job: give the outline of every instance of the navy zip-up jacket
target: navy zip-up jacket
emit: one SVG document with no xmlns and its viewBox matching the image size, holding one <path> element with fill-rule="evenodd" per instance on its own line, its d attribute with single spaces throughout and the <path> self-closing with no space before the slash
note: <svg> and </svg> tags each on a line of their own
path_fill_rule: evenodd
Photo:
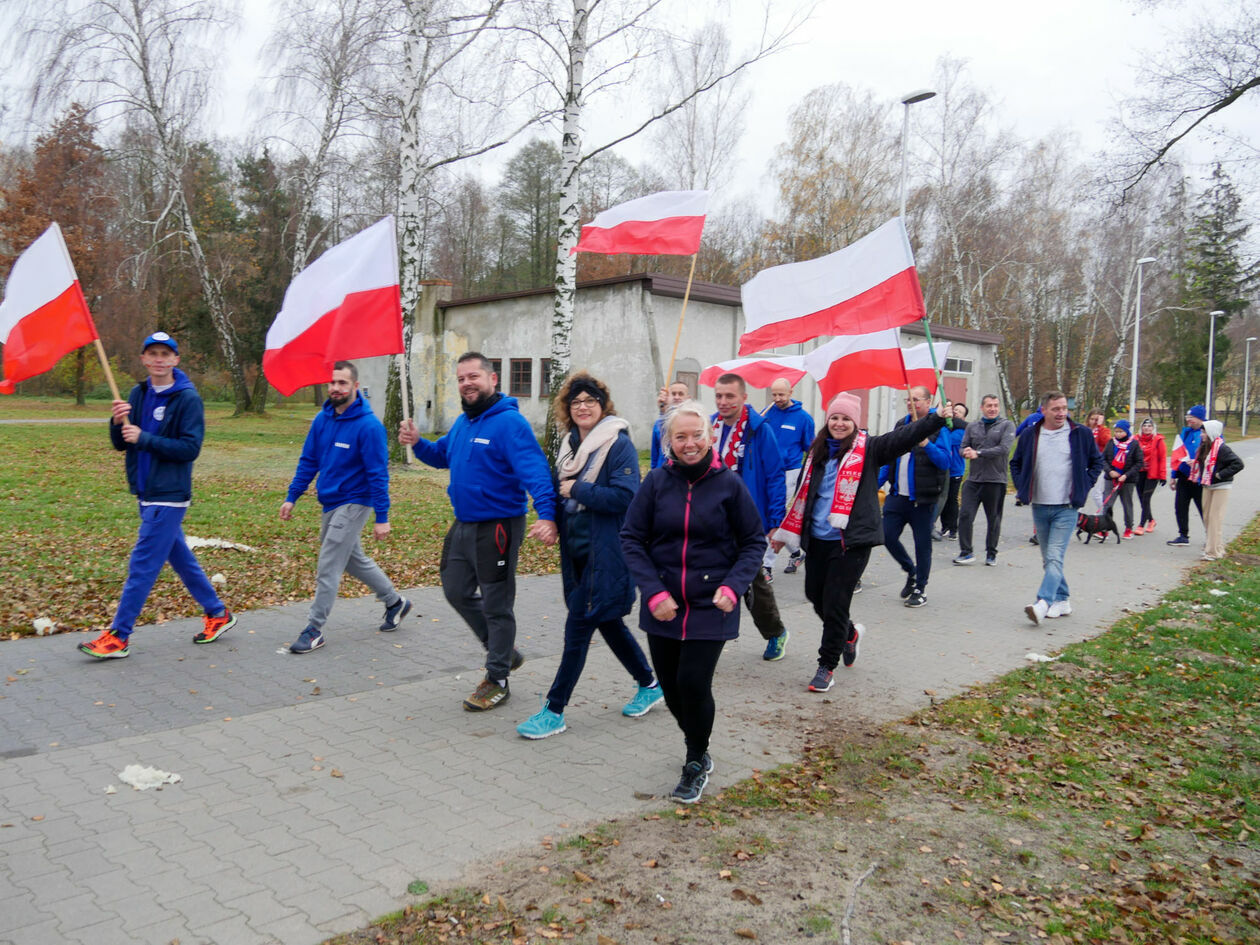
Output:
<svg viewBox="0 0 1260 945">
<path fill-rule="evenodd" d="M 131 421 L 143 431 L 135 444 L 128 444 L 122 437 L 121 427 L 108 420 L 111 442 L 116 450 L 125 452 L 125 466 L 129 489 L 142 502 L 190 502 L 192 493 L 192 466 L 200 451 L 204 436 L 204 407 L 195 387 L 185 373 L 175 367 L 173 374 L 174 384 L 164 392 L 154 392 L 149 378 L 134 386 L 128 395 Z"/>
<path fill-rule="evenodd" d="M 500 395 L 498 400 L 473 420 L 461 413 L 448 432 L 434 443 L 421 438 L 412 448 L 417 458 L 431 466 L 451 469 L 447 491 L 457 520 L 472 523 L 524 516 L 528 509 L 526 490 L 531 494 L 539 519 L 555 522 L 555 488 L 545 456 L 528 422 L 520 413 L 517 399 Z"/>
<path fill-rule="evenodd" d="M 387 523 L 390 504 L 388 461 L 385 430 L 364 397 L 360 395 L 339 415 L 330 400 L 326 400 L 320 412 L 313 420 L 287 494 L 287 502 L 296 502 L 318 474 L 317 496 L 325 512 L 349 504 L 372 506 L 378 524 Z"/>
<path fill-rule="evenodd" d="M 638 626 L 647 633 L 678 639 L 729 640 L 738 636 L 740 609 L 738 602 L 756 577 L 766 548 L 765 531 L 759 513 L 742 479 L 724 466 L 711 467 L 695 484 L 689 483 L 673 461 L 648 473 L 628 509 L 620 536 L 625 560 L 642 596 Z M 678 604 L 678 612 L 672 621 L 662 622 L 653 617 L 647 602 L 662 592 L 668 592 Z M 713 604 L 714 593 L 724 584 L 737 595 L 736 606 L 727 614 Z"/>
<path fill-rule="evenodd" d="M 1070 427 L 1069 440 L 1071 464 L 1071 483 L 1070 504 L 1078 509 L 1084 505 L 1089 492 L 1103 470 L 1103 459 L 1098 449 L 1091 430 L 1069 419 L 1067 423 Z M 1044 417 L 1025 429 L 1019 436 L 1010 464 L 1017 500 L 1023 504 L 1031 504 L 1031 491 L 1040 432 L 1044 421 Z"/>
</svg>

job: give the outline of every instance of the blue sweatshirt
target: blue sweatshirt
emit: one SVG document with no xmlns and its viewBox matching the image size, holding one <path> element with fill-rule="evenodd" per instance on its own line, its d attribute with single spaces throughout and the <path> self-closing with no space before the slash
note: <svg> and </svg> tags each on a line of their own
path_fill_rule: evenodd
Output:
<svg viewBox="0 0 1260 945">
<path fill-rule="evenodd" d="M 813 419 L 798 400 L 791 400 L 788 408 L 781 408 L 775 404 L 771 404 L 763 415 L 769 426 L 774 430 L 779 444 L 785 470 L 801 469 L 804 453 L 811 447 L 815 433 L 815 425 Z"/>
<path fill-rule="evenodd" d="M 204 436 L 204 407 L 195 387 L 185 373 L 177 368 L 173 372 L 173 385 L 161 393 L 154 391 L 150 378 L 134 386 L 129 395 L 130 421 L 141 428 L 140 438 L 133 444 L 127 444 L 122 437 L 121 426 L 109 421 L 110 437 L 115 449 L 126 452 L 125 465 L 129 488 L 142 502 L 186 503 L 191 500 L 192 466 L 199 454 Z"/>
<path fill-rule="evenodd" d="M 469 523 L 524 516 L 527 510 L 527 491 L 533 497 L 534 507 L 540 519 L 555 521 L 555 492 L 545 456 L 527 420 L 521 415 L 515 398 L 502 397 L 473 420 L 464 414 L 457 419 L 448 433 L 435 442 L 421 439 L 412 447 L 416 457 L 428 465 L 451 470 L 448 492 L 457 521 Z"/>
<path fill-rule="evenodd" d="M 349 504 L 369 505 L 374 509 L 377 523 L 387 523 L 390 503 L 388 462 L 385 429 L 361 394 L 341 414 L 337 413 L 330 400 L 326 400 L 320 412 L 312 422 L 286 500 L 295 503 L 318 474 L 317 496 L 325 512 Z"/>
</svg>

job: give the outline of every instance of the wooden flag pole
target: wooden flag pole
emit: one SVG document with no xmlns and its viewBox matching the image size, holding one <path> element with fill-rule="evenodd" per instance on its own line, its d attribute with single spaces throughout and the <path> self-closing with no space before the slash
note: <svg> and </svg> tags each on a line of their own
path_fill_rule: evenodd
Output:
<svg viewBox="0 0 1260 945">
<path fill-rule="evenodd" d="M 404 424 L 411 421 L 409 406 L 408 387 L 407 355 L 405 351 L 397 355 L 400 379 L 400 390 L 402 413 Z M 411 445 L 404 445 L 404 462 L 409 465 L 415 461 Z"/>
<path fill-rule="evenodd" d="M 122 400 L 121 396 L 114 377 L 103 345 L 98 336 L 94 341 L 95 348 L 102 366 L 103 371 L 112 395 L 114 401 Z"/>
<path fill-rule="evenodd" d="M 698 252 L 693 255 L 689 274 L 685 290 L 673 348 L 664 381 L 667 388 L 672 382 L 673 370 L 690 293 L 698 256 Z"/>
</svg>

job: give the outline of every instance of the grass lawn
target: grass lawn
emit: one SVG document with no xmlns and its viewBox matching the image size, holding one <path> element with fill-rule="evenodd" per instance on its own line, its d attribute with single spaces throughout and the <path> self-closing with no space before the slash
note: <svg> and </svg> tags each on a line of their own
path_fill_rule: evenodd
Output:
<svg viewBox="0 0 1260 945">
<path fill-rule="evenodd" d="M 65 401 L 0 398 L 0 419 L 27 417 L 46 419 L 98 418 L 100 423 L 0 423 L 0 569 L 5 585 L 0 600 L 0 635 L 33 634 L 33 619 L 47 616 L 62 630 L 104 627 L 112 615 L 137 527 L 135 499 L 127 492 L 122 455 L 112 448 L 107 433 L 108 404 L 95 401 L 80 409 Z M 224 539 L 256 548 L 255 553 L 203 548 L 197 553 L 208 574 L 222 573 L 227 579 L 220 591 L 229 607 L 239 610 L 306 599 L 313 594 L 318 545 L 319 506 L 311 489 L 298 505 L 292 522 L 280 522 L 278 515 L 315 407 L 290 403 L 266 415 L 233 418 L 230 404 L 208 404 L 206 441 L 194 472 L 194 497 L 183 527 L 189 536 Z M 447 472 L 420 466 L 393 468 L 390 539 L 380 544 L 371 542 L 370 552 L 400 588 L 437 584 L 441 540 L 452 518 L 446 494 Z M 140 619 L 149 622 L 197 614 L 198 608 L 169 569 L 164 570 Z M 559 567 L 556 552 L 529 540 L 522 547 L 520 573 L 542 573 Z M 368 591 L 354 580 L 346 580 L 342 593 L 358 596 Z"/>
</svg>

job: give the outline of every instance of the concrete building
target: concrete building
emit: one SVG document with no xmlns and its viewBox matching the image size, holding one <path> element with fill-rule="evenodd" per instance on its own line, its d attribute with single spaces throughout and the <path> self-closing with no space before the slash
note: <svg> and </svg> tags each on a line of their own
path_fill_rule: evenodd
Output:
<svg viewBox="0 0 1260 945">
<path fill-rule="evenodd" d="M 738 287 L 694 282 L 680 331 L 679 324 L 686 279 L 658 273 L 641 273 L 581 283 L 578 287 L 571 350 L 571 367 L 590 371 L 609 385 L 618 414 L 630 422 L 635 445 L 646 449 L 657 410 L 656 395 L 666 378 L 684 381 L 701 401 L 712 405 L 712 389 L 698 387 L 699 373 L 709 365 L 736 357 L 744 323 Z M 503 391 L 518 399 L 523 413 L 541 434 L 551 398 L 547 382 L 554 295 L 549 288 L 452 301 L 448 284 L 432 283 L 425 286 L 412 344 L 412 378 L 418 426 L 427 432 L 447 430 L 461 410 L 453 376 L 458 356 L 470 350 L 479 351 L 496 363 Z M 1001 335 L 935 326 L 932 340 L 952 343 L 943 369 L 947 397 L 967 402 L 972 418 L 978 416 L 980 396 L 999 390 L 996 357 Z M 866 425 L 874 432 L 886 432 L 904 412 L 904 391 L 881 387 L 857 392 L 863 401 Z M 359 366 L 378 414 L 383 410 L 385 359 L 370 359 Z M 823 410 L 816 385 L 808 376 L 799 383 L 794 394 L 815 416 Z M 902 328 L 904 347 L 923 343 L 922 326 Z M 825 336 L 811 343 L 775 350 L 776 354 L 800 354 L 830 339 Z M 769 403 L 768 391 L 750 390 L 750 404 L 759 409 Z M 676 337 L 678 351 L 669 370 Z"/>
</svg>

